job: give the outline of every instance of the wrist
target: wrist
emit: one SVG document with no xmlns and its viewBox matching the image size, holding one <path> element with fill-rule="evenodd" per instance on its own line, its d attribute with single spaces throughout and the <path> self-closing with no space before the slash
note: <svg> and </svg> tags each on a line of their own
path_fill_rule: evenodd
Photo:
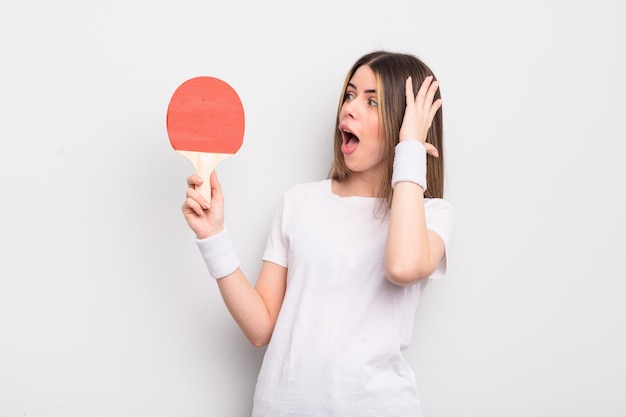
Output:
<svg viewBox="0 0 626 417">
<path fill-rule="evenodd" d="M 201 240 L 206 239 L 219 234 L 220 233 L 225 230 L 224 226 L 220 226 L 222 227 L 210 228 L 197 232 L 196 234 L 196 238 L 197 240 Z"/>
<path fill-rule="evenodd" d="M 426 162 L 426 150 L 424 144 L 418 140 L 412 139 L 405 139 L 396 145 L 393 165 L 392 184 L 393 189 L 398 182 L 412 182 L 418 185 L 425 191 L 427 189 L 426 174 L 427 169 Z"/>
<path fill-rule="evenodd" d="M 213 278 L 218 279 L 223 278 L 233 273 L 239 266 L 240 262 L 231 239 L 226 228 L 221 231 L 203 239 L 195 239 L 209 273 Z"/>
<path fill-rule="evenodd" d="M 418 139 L 415 137 L 404 137 L 400 136 L 399 141 L 400 142 L 413 141 L 418 142 L 423 144 L 426 141 Z"/>
</svg>

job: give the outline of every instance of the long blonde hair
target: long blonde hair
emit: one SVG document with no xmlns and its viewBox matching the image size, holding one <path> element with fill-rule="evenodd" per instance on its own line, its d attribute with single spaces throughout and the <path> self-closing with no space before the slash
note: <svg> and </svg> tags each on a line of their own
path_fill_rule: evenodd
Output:
<svg viewBox="0 0 626 417">
<path fill-rule="evenodd" d="M 413 90 L 414 96 L 426 77 L 434 74 L 426 64 L 416 57 L 412 55 L 382 51 L 375 51 L 362 56 L 353 66 L 347 74 L 341 94 L 335 124 L 334 149 L 334 157 L 330 172 L 328 177 L 339 182 L 346 180 L 350 175 L 350 171 L 347 167 L 341 150 L 342 136 L 338 128 L 339 120 L 339 113 L 343 104 L 347 86 L 357 69 L 364 65 L 369 66 L 375 74 L 377 94 L 379 102 L 378 106 L 381 134 L 386 140 L 383 146 L 384 158 L 387 168 L 381 181 L 378 196 L 385 199 L 390 208 L 393 195 L 391 184 L 395 147 L 399 142 L 399 133 L 406 106 L 405 82 L 408 77 L 412 76 Z M 424 196 L 430 198 L 443 198 L 444 184 L 443 125 L 442 108 L 436 114 L 427 135 L 426 141 L 436 147 L 439 153 L 438 159 L 427 155 L 427 182 L 428 186 Z M 436 90 L 435 99 L 440 98 L 440 91 Z"/>
</svg>

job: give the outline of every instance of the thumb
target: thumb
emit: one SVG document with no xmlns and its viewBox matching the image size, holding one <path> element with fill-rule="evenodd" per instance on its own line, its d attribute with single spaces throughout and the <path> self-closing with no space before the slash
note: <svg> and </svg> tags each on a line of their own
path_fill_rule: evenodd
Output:
<svg viewBox="0 0 626 417">
<path fill-rule="evenodd" d="M 426 150 L 427 154 L 433 157 L 439 157 L 439 153 L 436 147 L 433 145 L 427 142 L 426 142 L 423 144 Z"/>
<path fill-rule="evenodd" d="M 223 201 L 223 196 L 220 182 L 218 180 L 216 171 L 215 170 L 211 173 L 210 178 L 211 196 L 211 200 Z"/>
</svg>

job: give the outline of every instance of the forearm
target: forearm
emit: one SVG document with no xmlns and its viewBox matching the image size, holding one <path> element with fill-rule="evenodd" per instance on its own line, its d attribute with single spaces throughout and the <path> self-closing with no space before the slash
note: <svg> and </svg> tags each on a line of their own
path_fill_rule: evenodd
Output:
<svg viewBox="0 0 626 417">
<path fill-rule="evenodd" d="M 229 311 L 245 335 L 254 346 L 263 346 L 269 341 L 284 293 L 284 284 L 280 284 L 286 280 L 281 278 L 284 269 L 264 263 L 256 284 L 270 281 L 271 285 L 266 285 L 259 290 L 251 285 L 239 267 L 240 262 L 235 250 L 233 243 L 226 229 L 205 239 L 198 239 L 197 243 L 210 275 L 217 280 L 222 297 Z M 268 276 L 276 279 L 263 278 Z"/>
<path fill-rule="evenodd" d="M 217 280 L 220 292 L 226 306 L 232 316 L 246 337 L 254 346 L 259 347 L 266 345 L 271 337 L 275 321 L 271 316 L 264 300 L 259 292 L 250 283 L 245 276 L 239 267 L 235 272 L 223 278 Z"/>
<path fill-rule="evenodd" d="M 395 187 L 390 214 L 389 226 L 385 256 L 385 271 L 390 281 L 399 285 L 409 285 L 429 276 L 432 271 L 430 259 L 430 246 L 429 237 L 426 225 L 424 204 L 423 189 L 418 185 L 412 182 L 398 182 Z"/>
</svg>

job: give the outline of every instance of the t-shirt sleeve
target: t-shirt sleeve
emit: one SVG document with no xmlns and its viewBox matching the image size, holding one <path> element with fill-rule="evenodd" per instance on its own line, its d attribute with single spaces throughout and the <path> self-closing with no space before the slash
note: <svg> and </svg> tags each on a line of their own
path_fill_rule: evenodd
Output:
<svg viewBox="0 0 626 417">
<path fill-rule="evenodd" d="M 442 278 L 445 274 L 449 252 L 449 243 L 453 232 L 455 219 L 455 212 L 453 206 L 443 199 L 429 199 L 425 204 L 426 219 L 427 229 L 437 233 L 443 241 L 445 248 L 445 253 L 439 265 L 429 278 L 434 279 Z"/>
<path fill-rule="evenodd" d="M 263 261 L 269 261 L 284 267 L 287 267 L 288 255 L 288 249 L 287 240 L 284 234 L 284 229 L 283 222 L 285 202 L 284 197 L 274 217 L 270 230 L 263 256 Z"/>
</svg>

